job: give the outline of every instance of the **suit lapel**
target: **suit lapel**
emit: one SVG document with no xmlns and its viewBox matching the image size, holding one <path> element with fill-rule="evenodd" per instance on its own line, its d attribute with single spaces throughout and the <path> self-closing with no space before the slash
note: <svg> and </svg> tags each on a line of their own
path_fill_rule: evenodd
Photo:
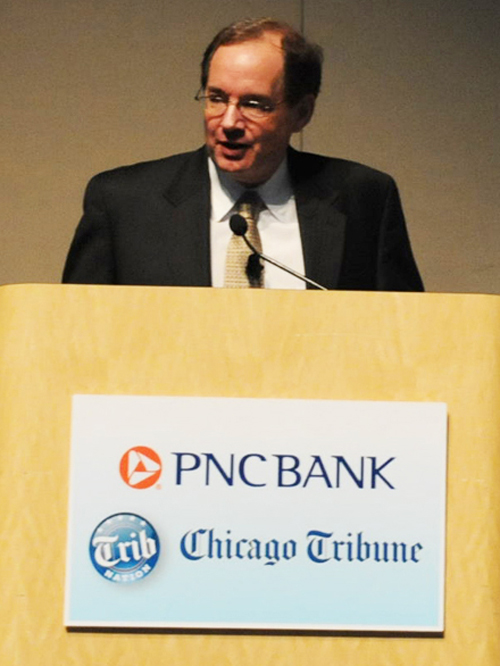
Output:
<svg viewBox="0 0 500 666">
<path fill-rule="evenodd" d="M 210 185 L 205 148 L 201 149 L 191 154 L 179 170 L 176 177 L 163 193 L 169 207 L 169 228 L 172 235 L 171 243 L 176 252 L 169 258 L 176 283 L 188 286 L 211 286 L 210 237 Z"/>
<path fill-rule="evenodd" d="M 331 176 L 325 177 L 326 166 L 331 163 L 331 159 L 302 153 L 290 148 L 288 162 L 295 195 L 302 243 L 303 247 L 306 275 L 328 289 L 337 288 L 344 247 L 346 216 L 339 208 L 340 191 Z"/>
</svg>

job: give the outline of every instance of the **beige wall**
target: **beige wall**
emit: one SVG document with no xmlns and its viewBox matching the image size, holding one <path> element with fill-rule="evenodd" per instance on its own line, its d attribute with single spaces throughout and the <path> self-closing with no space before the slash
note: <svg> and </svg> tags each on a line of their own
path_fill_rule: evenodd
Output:
<svg viewBox="0 0 500 666">
<path fill-rule="evenodd" d="M 0 185 L 0 282 L 58 282 L 65 254 L 80 214 L 84 186 L 93 173 L 122 164 L 158 157 L 198 146 L 202 140 L 200 112 L 192 98 L 198 84 L 198 63 L 204 47 L 218 27 L 240 16 L 273 14 L 305 28 L 307 35 L 326 47 L 325 85 L 313 124 L 304 132 L 303 148 L 358 160 L 392 173 L 399 183 L 417 258 L 428 290 L 500 292 L 500 226 L 496 222 L 500 208 L 499 107 L 498 76 L 500 69 L 500 6 L 493 0 L 418 0 L 282 0 L 264 1 L 115 0 L 100 2 L 61 0 L 6 0 L 0 10 L 1 65 L 0 136 L 3 157 Z"/>
</svg>

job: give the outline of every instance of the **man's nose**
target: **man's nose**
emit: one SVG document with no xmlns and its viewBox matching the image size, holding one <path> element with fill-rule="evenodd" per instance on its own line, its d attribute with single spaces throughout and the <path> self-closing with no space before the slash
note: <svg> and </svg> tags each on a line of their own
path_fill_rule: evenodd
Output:
<svg viewBox="0 0 500 666">
<path fill-rule="evenodd" d="M 221 125 L 225 130 L 238 129 L 244 129 L 244 119 L 238 107 L 237 102 L 228 102 L 227 107 L 221 119 Z"/>
</svg>

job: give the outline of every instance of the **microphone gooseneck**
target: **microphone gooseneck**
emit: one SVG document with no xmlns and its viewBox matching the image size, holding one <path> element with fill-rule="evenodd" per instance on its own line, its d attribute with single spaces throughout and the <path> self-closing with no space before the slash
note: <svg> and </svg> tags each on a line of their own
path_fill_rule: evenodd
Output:
<svg viewBox="0 0 500 666">
<path fill-rule="evenodd" d="M 263 269 L 258 260 L 261 259 L 269 263 L 303 281 L 317 289 L 327 291 L 325 287 L 279 262 L 269 257 L 258 251 L 246 237 L 248 226 L 247 222 L 243 216 L 239 214 L 233 214 L 229 222 L 231 230 L 236 236 L 241 236 L 253 254 L 249 258 L 249 263 L 247 267 L 247 273 L 251 281 Z"/>
</svg>

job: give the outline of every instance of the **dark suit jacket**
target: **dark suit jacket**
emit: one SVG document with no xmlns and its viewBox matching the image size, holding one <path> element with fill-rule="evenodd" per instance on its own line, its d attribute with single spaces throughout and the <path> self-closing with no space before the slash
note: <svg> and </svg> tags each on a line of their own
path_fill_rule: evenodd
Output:
<svg viewBox="0 0 500 666">
<path fill-rule="evenodd" d="M 97 175 L 90 181 L 85 196 L 83 217 L 78 227 L 68 255 L 63 277 L 64 282 L 98 284 L 211 286 L 209 217 L 210 213 L 210 186 L 205 148 L 193 152 L 120 168 Z M 356 163 L 299 152 L 289 149 L 289 168 L 295 194 L 307 276 L 330 289 L 421 291 L 423 287 L 412 253 L 396 185 L 390 176 Z"/>
</svg>

